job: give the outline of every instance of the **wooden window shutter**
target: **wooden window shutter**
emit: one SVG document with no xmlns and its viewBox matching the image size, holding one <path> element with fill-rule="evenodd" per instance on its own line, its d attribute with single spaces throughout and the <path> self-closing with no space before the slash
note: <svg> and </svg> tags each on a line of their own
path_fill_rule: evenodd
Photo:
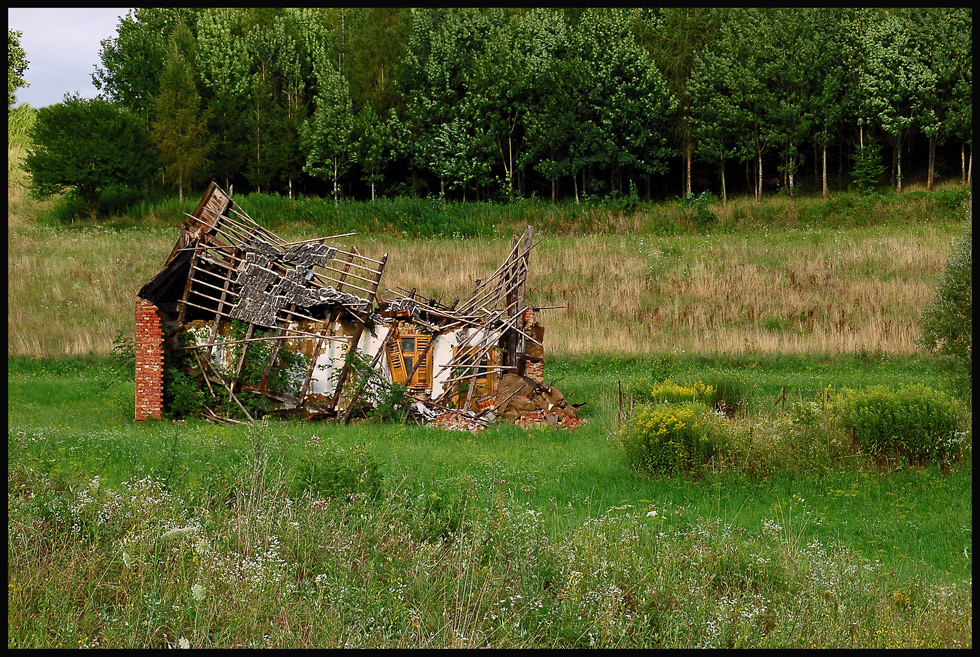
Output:
<svg viewBox="0 0 980 657">
<path fill-rule="evenodd" d="M 432 360 L 432 354 L 429 348 L 432 338 L 431 336 L 420 335 L 416 337 L 415 344 L 415 361 L 419 363 L 412 381 L 412 387 L 424 389 L 431 388 L 432 384 L 431 380 L 432 372 L 431 364 Z M 424 352 L 425 356 L 421 361 L 418 360 Z"/>
<path fill-rule="evenodd" d="M 386 351 L 393 382 L 397 384 L 405 384 L 407 375 L 403 358 L 399 347 L 400 341 L 395 339 L 386 341 Z"/>
</svg>

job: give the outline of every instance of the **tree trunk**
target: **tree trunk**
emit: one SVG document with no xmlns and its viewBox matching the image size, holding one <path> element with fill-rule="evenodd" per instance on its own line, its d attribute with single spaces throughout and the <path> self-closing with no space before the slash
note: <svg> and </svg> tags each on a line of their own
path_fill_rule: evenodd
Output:
<svg viewBox="0 0 980 657">
<path fill-rule="evenodd" d="M 930 135 L 928 145 L 929 150 L 928 155 L 928 163 L 927 186 L 927 191 L 933 191 L 934 181 L 935 152 L 936 144 L 936 139 L 935 135 Z"/>
<path fill-rule="evenodd" d="M 902 193 L 902 182 L 901 159 L 901 145 L 902 147 L 901 131 L 899 131 L 897 141 L 897 147 L 895 150 L 895 156 L 896 160 L 895 165 L 897 189 L 897 193 Z"/>
<path fill-rule="evenodd" d="M 967 179 L 966 181 L 967 185 L 972 185 L 972 143 L 971 145 L 971 150 L 968 162 L 969 162 L 967 172 Z"/>
<path fill-rule="evenodd" d="M 757 155 L 758 161 L 758 172 L 757 183 L 756 200 L 761 202 L 762 198 L 762 189 L 763 185 L 762 181 L 763 177 L 763 172 L 761 152 L 759 150 Z"/>
<path fill-rule="evenodd" d="M 575 199 L 575 203 L 579 205 L 578 183 L 577 179 L 577 175 L 573 172 L 572 176 L 573 180 L 574 193 Z"/>
<path fill-rule="evenodd" d="M 507 173 L 508 175 L 508 195 L 512 195 L 514 181 L 513 158 L 512 138 L 510 134 L 508 134 L 508 157 L 509 165 Z"/>
<path fill-rule="evenodd" d="M 794 180 L 795 162 L 795 158 L 792 154 L 787 157 L 787 165 L 786 172 L 789 194 L 790 198 L 794 198 Z"/>
<path fill-rule="evenodd" d="M 692 192 L 691 169 L 692 147 L 689 135 L 686 138 L 685 150 L 686 170 L 686 194 L 691 194 Z"/>
<path fill-rule="evenodd" d="M 721 168 L 721 186 L 723 205 L 727 205 L 727 196 L 725 176 L 725 163 L 722 159 Z"/>
<path fill-rule="evenodd" d="M 966 180 L 966 168 L 965 145 L 964 141 L 961 145 L 961 183 L 965 184 Z"/>
<path fill-rule="evenodd" d="M 825 199 L 829 198 L 827 167 L 827 150 L 826 143 L 824 143 L 822 151 L 822 190 L 823 198 Z"/>
<path fill-rule="evenodd" d="M 893 146 L 892 151 L 892 155 L 890 179 L 890 185 L 895 187 L 900 194 L 901 191 L 901 184 L 899 180 L 898 171 L 899 147 L 899 143 L 895 138 L 891 141 Z"/>
</svg>

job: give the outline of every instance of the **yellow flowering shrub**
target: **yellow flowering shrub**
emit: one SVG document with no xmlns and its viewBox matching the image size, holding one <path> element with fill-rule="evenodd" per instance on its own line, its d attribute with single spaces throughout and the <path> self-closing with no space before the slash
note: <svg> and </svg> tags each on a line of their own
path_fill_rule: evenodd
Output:
<svg viewBox="0 0 980 657">
<path fill-rule="evenodd" d="M 714 395 L 714 388 L 699 380 L 691 385 L 679 384 L 669 379 L 660 382 L 654 383 L 650 390 L 650 400 L 655 403 L 672 403 L 677 404 L 708 400 Z"/>
<path fill-rule="evenodd" d="M 686 402 L 675 404 L 659 404 L 638 407 L 623 428 L 621 433 L 622 445 L 630 464 L 639 471 L 649 474 L 674 473 L 698 468 L 708 462 L 723 438 L 724 427 L 719 416 L 701 402 Z"/>
</svg>

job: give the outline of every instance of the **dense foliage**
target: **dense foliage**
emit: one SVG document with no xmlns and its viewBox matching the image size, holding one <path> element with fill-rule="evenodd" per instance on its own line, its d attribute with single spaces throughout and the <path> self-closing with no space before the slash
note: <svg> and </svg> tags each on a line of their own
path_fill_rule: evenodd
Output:
<svg viewBox="0 0 980 657">
<path fill-rule="evenodd" d="M 871 386 L 860 391 L 845 390 L 836 404 L 845 427 L 853 431 L 862 448 L 875 455 L 896 456 L 919 463 L 924 460 L 939 461 L 958 455 L 965 435 L 962 425 L 962 411 L 958 401 L 943 392 L 917 384 L 911 384 L 897 388 L 882 386 Z"/>
<path fill-rule="evenodd" d="M 689 401 L 677 403 L 663 403 L 638 407 L 622 430 L 622 442 L 626 457 L 630 464 L 640 472 L 650 475 L 665 474 L 675 474 L 699 468 L 707 463 L 725 441 L 725 433 L 719 416 L 701 402 Z"/>
<path fill-rule="evenodd" d="M 970 389 L 972 381 L 972 224 L 967 224 L 964 234 L 958 239 L 950 256 L 934 302 L 923 311 L 921 343 L 927 350 L 950 356 L 962 381 Z"/>
<path fill-rule="evenodd" d="M 149 139 L 134 115 L 105 99 L 83 99 L 76 95 L 66 97 L 62 103 L 39 109 L 30 133 L 32 144 L 24 161 L 24 168 L 31 174 L 33 191 L 42 198 L 67 191 L 84 203 L 88 209 L 93 211 L 103 191 L 115 185 L 133 186 L 145 183 L 151 174 L 155 160 Z"/>
<path fill-rule="evenodd" d="M 190 181 L 212 179 L 238 190 L 367 198 L 377 195 L 440 195 L 452 199 L 566 198 L 687 195 L 710 189 L 724 200 L 735 187 L 754 194 L 811 189 L 871 188 L 887 182 L 900 191 L 911 170 L 927 179 L 968 177 L 966 149 L 972 145 L 972 10 L 967 8 L 865 9 L 606 9 L 382 8 L 138 8 L 121 20 L 115 37 L 104 41 L 94 81 L 104 96 L 138 115 L 146 131 L 155 134 L 171 183 L 182 188 Z"/>
<path fill-rule="evenodd" d="M 15 101 L 15 93 L 16 89 L 29 86 L 23 75 L 28 68 L 29 62 L 26 58 L 26 54 L 19 42 L 23 32 L 13 30 L 8 27 L 8 111 Z"/>
</svg>

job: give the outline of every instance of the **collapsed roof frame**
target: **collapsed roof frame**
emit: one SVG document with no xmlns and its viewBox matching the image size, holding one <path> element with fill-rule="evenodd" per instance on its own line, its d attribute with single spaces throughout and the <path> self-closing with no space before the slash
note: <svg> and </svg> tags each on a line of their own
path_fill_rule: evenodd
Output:
<svg viewBox="0 0 980 657">
<path fill-rule="evenodd" d="M 255 421 L 235 393 L 242 390 L 259 394 L 299 410 L 308 405 L 307 393 L 320 355 L 328 341 L 343 341 L 357 353 L 363 331 L 389 326 L 384 343 L 370 359 L 373 370 L 398 334 L 399 319 L 432 334 L 425 352 L 435 344 L 435 336 L 466 328 L 451 359 L 439 365 L 432 378 L 442 376 L 446 384 L 435 398 L 416 392 L 408 396 L 430 407 L 446 409 L 460 388 L 467 391 L 461 410 L 469 411 L 474 403 L 475 382 L 480 378 L 507 372 L 523 373 L 523 356 L 529 342 L 541 347 L 541 342 L 527 331 L 525 297 L 529 253 L 535 245 L 532 226 L 513 238 L 511 249 L 499 267 L 485 279 L 477 279 L 472 293 L 461 305 L 458 299 L 449 306 L 417 296 L 415 291 L 384 289 L 398 298 L 385 302 L 378 291 L 389 255 L 374 260 L 352 247 L 335 246 L 333 241 L 355 233 L 288 242 L 254 221 L 213 182 L 194 212 L 181 225 L 181 233 L 162 270 L 140 289 L 138 296 L 154 303 L 163 315 L 170 348 L 190 350 L 198 367 L 201 382 L 215 399 L 219 385 L 250 421 Z M 265 388 L 282 346 L 305 340 L 314 342 L 313 354 L 298 394 L 290 395 Z M 342 399 L 345 381 L 351 376 L 352 362 L 345 358 L 328 405 L 317 407 L 321 414 L 348 421 L 366 386 L 360 381 L 349 399 Z M 259 341 L 276 342 L 258 386 L 242 380 L 242 368 L 248 348 Z M 173 339 L 192 318 L 212 321 L 207 341 L 178 347 Z M 211 361 L 214 348 L 243 344 L 233 371 L 222 374 Z M 235 319 L 247 324 L 244 340 L 226 340 L 219 332 Z M 508 399 L 481 400 L 475 421 L 485 421 Z M 328 327 L 343 319 L 355 327 L 352 335 L 334 335 Z M 409 382 L 427 359 L 424 351 L 406 374 Z M 501 363 L 487 362 L 486 357 L 495 347 L 501 349 Z M 205 405 L 204 417 L 214 420 L 229 420 Z M 272 330 L 274 335 L 255 336 L 255 329 Z"/>
</svg>

